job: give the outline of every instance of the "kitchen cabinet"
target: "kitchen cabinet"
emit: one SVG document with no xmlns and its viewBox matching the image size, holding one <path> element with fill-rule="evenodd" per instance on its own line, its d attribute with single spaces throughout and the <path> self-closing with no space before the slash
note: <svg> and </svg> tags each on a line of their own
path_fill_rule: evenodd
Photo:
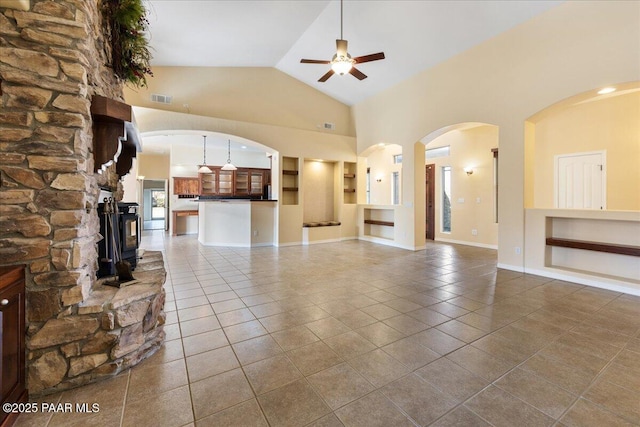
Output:
<svg viewBox="0 0 640 427">
<path fill-rule="evenodd" d="M 200 194 L 200 183 L 198 177 L 174 177 L 174 184 L 173 191 L 174 195 L 183 196 L 195 196 Z"/>
<path fill-rule="evenodd" d="M 221 167 L 209 166 L 212 171 L 210 174 L 199 174 L 199 194 L 204 195 L 209 195 L 235 197 L 262 197 L 265 185 L 270 184 L 271 169 L 249 168 L 239 168 L 234 171 L 227 171 L 221 170 Z"/>
<path fill-rule="evenodd" d="M 0 268 L 0 351 L 1 355 L 0 364 L 0 379 L 2 404 L 27 402 L 25 355 L 25 279 L 24 266 L 5 266 Z M 19 414 L 0 411 L 0 427 L 11 426 Z"/>
</svg>

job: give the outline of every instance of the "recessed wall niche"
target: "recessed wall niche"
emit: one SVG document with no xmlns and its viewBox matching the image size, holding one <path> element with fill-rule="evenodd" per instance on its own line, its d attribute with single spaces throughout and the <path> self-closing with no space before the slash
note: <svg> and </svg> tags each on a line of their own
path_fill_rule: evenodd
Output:
<svg viewBox="0 0 640 427">
<path fill-rule="evenodd" d="M 337 166 L 336 162 L 331 162 L 320 160 L 305 160 L 303 172 L 303 222 L 307 223 L 337 220 L 337 216 L 335 208 L 337 204 L 335 199 L 336 195 L 335 181 Z"/>
</svg>

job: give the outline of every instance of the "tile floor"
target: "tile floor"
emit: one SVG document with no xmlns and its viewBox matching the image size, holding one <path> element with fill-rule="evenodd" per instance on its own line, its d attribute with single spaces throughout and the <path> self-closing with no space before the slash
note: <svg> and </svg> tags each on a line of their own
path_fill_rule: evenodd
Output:
<svg viewBox="0 0 640 427">
<path fill-rule="evenodd" d="M 157 354 L 115 379 L 43 398 L 46 402 L 100 403 L 100 413 L 87 415 L 57 413 L 22 416 L 16 426 L 321 426 L 623 426 L 640 425 L 640 297 L 496 269 L 495 251 L 448 244 L 430 244 L 426 251 L 414 252 L 357 241 L 301 247 L 241 249 L 202 247 L 193 236 L 167 237 L 158 231 L 144 233 L 143 247 L 164 250 L 168 270 L 166 344 Z"/>
</svg>

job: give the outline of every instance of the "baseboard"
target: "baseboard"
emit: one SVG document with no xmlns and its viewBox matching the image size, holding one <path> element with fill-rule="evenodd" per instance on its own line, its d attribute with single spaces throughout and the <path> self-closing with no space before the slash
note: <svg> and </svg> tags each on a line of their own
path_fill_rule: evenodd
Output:
<svg viewBox="0 0 640 427">
<path fill-rule="evenodd" d="M 497 263 L 497 268 L 502 269 L 519 272 L 519 273 L 523 273 L 525 272 L 524 267 L 520 266 L 511 265 L 502 263 Z"/>
<path fill-rule="evenodd" d="M 337 238 L 333 239 L 318 240 L 308 241 L 304 241 L 303 240 L 302 245 L 306 246 L 310 245 L 328 243 L 338 243 L 342 240 L 340 238 Z"/>
<path fill-rule="evenodd" d="M 497 250 L 498 246 L 497 245 L 493 245 L 474 242 L 456 240 L 452 239 L 441 238 L 437 238 L 433 241 L 442 242 L 470 246 Z"/>
<path fill-rule="evenodd" d="M 633 295 L 640 296 L 640 287 L 623 281 L 607 278 L 596 277 L 585 274 L 566 272 L 564 270 L 556 269 L 542 269 L 525 268 L 525 273 L 532 274 L 557 280 L 565 281 L 579 284 Z"/>
</svg>

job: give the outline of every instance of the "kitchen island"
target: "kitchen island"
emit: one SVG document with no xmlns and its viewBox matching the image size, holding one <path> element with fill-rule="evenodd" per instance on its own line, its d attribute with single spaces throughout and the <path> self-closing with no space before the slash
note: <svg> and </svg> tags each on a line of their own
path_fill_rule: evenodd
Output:
<svg viewBox="0 0 640 427">
<path fill-rule="evenodd" d="M 273 246 L 276 233 L 276 218 L 277 200 L 223 199 L 201 199 L 197 201 L 199 206 L 198 211 L 199 218 L 198 241 L 205 246 L 251 247 L 260 246 Z"/>
</svg>

